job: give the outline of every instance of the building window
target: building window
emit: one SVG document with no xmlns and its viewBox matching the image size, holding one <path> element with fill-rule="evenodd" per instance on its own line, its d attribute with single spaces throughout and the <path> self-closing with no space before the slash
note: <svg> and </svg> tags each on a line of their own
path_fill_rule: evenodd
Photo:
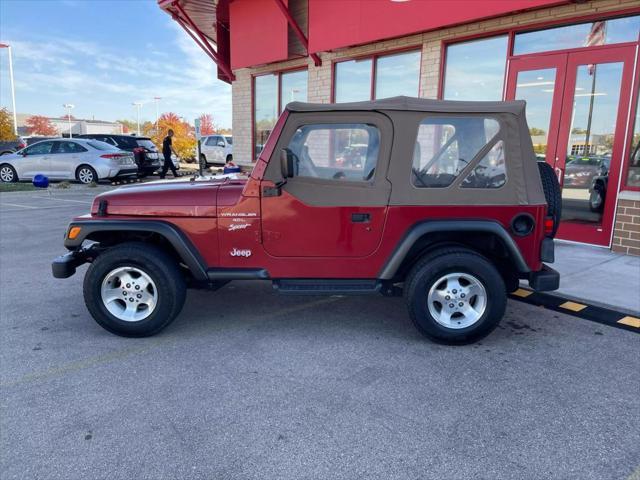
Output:
<svg viewBox="0 0 640 480">
<path fill-rule="evenodd" d="M 443 98 L 451 100 L 501 100 L 503 95 L 503 88 L 508 46 L 508 35 L 448 45 L 446 51 L 446 62 L 444 76 L 444 87 Z"/>
<path fill-rule="evenodd" d="M 403 95 L 417 97 L 419 93 L 420 70 L 421 50 L 384 55 L 378 55 L 368 58 L 342 61 L 335 64 L 334 87 L 334 95 L 335 101 L 340 103 L 344 102 L 363 101 Z"/>
<path fill-rule="evenodd" d="M 633 134 L 631 140 L 631 146 L 629 158 L 629 163 L 627 171 L 626 186 L 635 189 L 640 189 L 640 109 L 637 104 Z M 639 98 L 637 103 L 640 103 L 640 98 Z M 638 96 L 640 97 L 640 92 Z"/>
<path fill-rule="evenodd" d="M 536 31 L 519 33 L 515 34 L 514 55 L 518 55 L 549 51 L 627 42 L 637 42 L 640 29 L 640 16 L 633 16 L 559 27 Z"/>
<path fill-rule="evenodd" d="M 286 104 L 292 101 L 307 101 L 307 70 L 297 70 L 299 71 L 285 72 L 256 76 L 254 80 L 254 159 L 258 157 L 279 116 Z"/>
</svg>

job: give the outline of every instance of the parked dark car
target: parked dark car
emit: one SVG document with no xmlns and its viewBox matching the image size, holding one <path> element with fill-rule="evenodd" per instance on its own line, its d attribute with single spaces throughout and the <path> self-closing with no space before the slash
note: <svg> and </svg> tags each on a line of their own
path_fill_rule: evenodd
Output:
<svg viewBox="0 0 640 480">
<path fill-rule="evenodd" d="M 112 144 L 122 150 L 132 152 L 139 170 L 139 176 L 144 176 L 151 175 L 162 167 L 162 161 L 158 152 L 157 148 L 150 138 L 129 135 L 103 134 L 82 134 L 75 137 L 80 138 L 93 139 Z"/>
<path fill-rule="evenodd" d="M 0 156 L 3 155 L 13 153 L 26 147 L 27 143 L 23 137 L 17 137 L 17 139 L 12 141 L 0 141 Z"/>
<path fill-rule="evenodd" d="M 610 160 L 610 156 L 600 155 L 590 155 L 588 156 L 577 156 L 568 158 L 565 169 L 564 184 L 564 188 L 590 188 L 595 177 L 607 175 L 609 168 Z"/>
<path fill-rule="evenodd" d="M 26 137 L 26 145 L 29 146 L 35 143 L 46 140 L 50 140 L 56 138 L 61 138 L 59 137 L 52 137 L 38 136 L 35 136 L 31 137 Z"/>
</svg>

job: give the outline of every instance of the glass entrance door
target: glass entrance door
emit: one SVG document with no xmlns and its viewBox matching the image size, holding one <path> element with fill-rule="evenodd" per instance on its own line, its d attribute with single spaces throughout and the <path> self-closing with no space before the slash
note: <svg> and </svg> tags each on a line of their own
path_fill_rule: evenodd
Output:
<svg viewBox="0 0 640 480">
<path fill-rule="evenodd" d="M 624 142 L 624 132 L 629 108 L 634 51 L 634 47 L 611 47 L 568 53 L 515 58 L 510 61 L 507 98 L 527 100 L 527 118 L 536 154 L 554 167 L 562 188 L 563 212 L 558 238 L 609 246 L 611 236 Z"/>
</svg>

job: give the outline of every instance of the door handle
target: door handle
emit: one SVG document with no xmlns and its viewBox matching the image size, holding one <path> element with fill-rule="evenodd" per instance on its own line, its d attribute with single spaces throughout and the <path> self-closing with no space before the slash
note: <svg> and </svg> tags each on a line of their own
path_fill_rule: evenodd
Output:
<svg viewBox="0 0 640 480">
<path fill-rule="evenodd" d="M 371 218 L 371 217 L 370 213 L 352 213 L 351 215 L 351 219 L 352 223 L 366 223 L 370 222 Z"/>
</svg>

